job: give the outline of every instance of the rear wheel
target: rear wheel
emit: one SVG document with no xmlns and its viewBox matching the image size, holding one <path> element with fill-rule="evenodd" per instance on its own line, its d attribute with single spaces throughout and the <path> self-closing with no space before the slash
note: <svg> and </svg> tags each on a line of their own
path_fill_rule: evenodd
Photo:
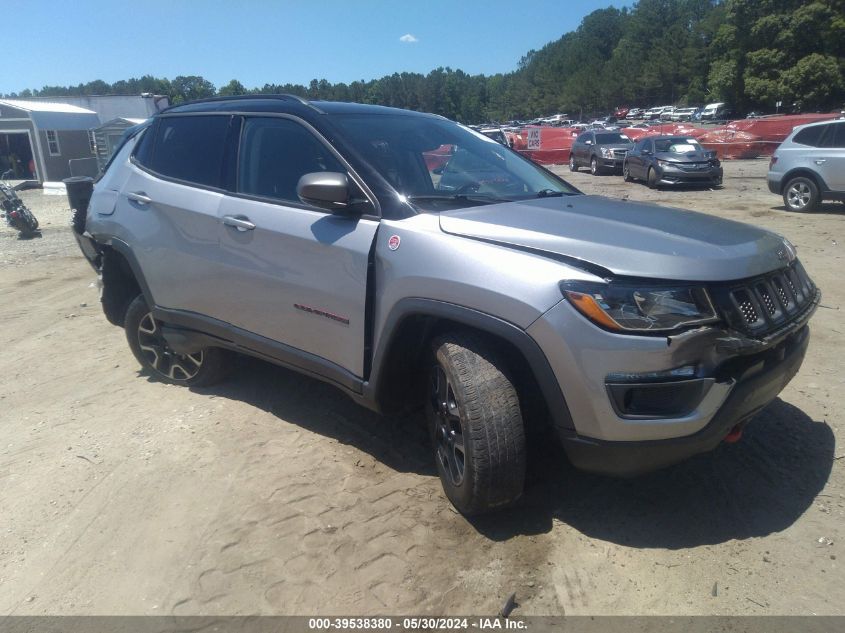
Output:
<svg viewBox="0 0 845 633">
<path fill-rule="evenodd" d="M 434 358 L 430 373 L 427 411 L 437 470 L 447 497 L 460 512 L 466 515 L 479 514 L 503 507 L 516 501 L 523 492 L 526 464 L 526 443 L 522 417 L 516 389 L 506 373 L 504 365 L 491 346 L 473 334 L 449 333 L 436 339 L 433 344 Z"/>
<path fill-rule="evenodd" d="M 814 210 L 818 204 L 819 200 L 819 191 L 815 182 L 811 179 L 806 177 L 800 176 L 790 180 L 784 189 L 783 198 L 785 205 L 789 210 L 799 212 L 808 212 Z"/>
<path fill-rule="evenodd" d="M 571 172 L 577 172 L 578 170 L 578 165 L 577 165 L 574 157 L 570 154 L 569 161 L 569 168 Z"/>
<path fill-rule="evenodd" d="M 178 354 L 172 350 L 163 335 L 161 329 L 162 324 L 154 318 L 143 296 L 139 295 L 132 302 L 127 310 L 124 324 L 128 343 L 133 354 L 146 372 L 163 382 L 191 386 L 207 386 L 222 380 L 228 372 L 229 364 L 228 353 L 218 348 L 209 347 L 192 354 Z"/>
</svg>

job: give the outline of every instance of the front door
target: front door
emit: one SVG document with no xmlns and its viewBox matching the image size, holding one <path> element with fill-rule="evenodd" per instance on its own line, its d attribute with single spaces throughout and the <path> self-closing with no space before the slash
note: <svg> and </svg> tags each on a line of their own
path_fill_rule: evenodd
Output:
<svg viewBox="0 0 845 633">
<path fill-rule="evenodd" d="M 239 155 L 236 194 L 224 197 L 219 210 L 221 261 L 215 316 L 241 329 L 322 358 L 362 378 L 364 370 L 365 325 L 368 260 L 379 222 L 373 219 L 337 215 L 303 204 L 296 195 L 296 186 L 301 175 L 317 171 L 346 172 L 346 167 L 312 130 L 290 117 L 258 117 L 244 119 Z"/>
</svg>

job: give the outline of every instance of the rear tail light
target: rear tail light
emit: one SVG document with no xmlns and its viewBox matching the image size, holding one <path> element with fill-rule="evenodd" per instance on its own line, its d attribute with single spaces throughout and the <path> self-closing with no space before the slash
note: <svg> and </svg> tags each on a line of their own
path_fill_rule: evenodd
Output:
<svg viewBox="0 0 845 633">
<path fill-rule="evenodd" d="M 772 169 L 777 162 L 778 158 L 777 156 L 773 155 L 770 160 L 769 170 L 770 169 Z"/>
</svg>

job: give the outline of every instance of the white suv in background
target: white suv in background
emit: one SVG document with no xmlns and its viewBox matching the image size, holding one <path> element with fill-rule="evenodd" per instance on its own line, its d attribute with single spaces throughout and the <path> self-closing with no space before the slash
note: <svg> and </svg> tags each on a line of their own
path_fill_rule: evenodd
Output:
<svg viewBox="0 0 845 633">
<path fill-rule="evenodd" d="M 814 210 L 821 200 L 845 200 L 845 119 L 840 119 L 798 126 L 776 150 L 771 159 L 767 180 L 770 191 L 783 196 L 784 203 L 788 210 L 803 212 Z"/>
</svg>

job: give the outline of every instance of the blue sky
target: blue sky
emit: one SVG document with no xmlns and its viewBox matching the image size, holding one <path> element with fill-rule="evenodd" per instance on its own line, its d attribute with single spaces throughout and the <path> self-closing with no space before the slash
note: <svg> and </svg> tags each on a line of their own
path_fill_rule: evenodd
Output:
<svg viewBox="0 0 845 633">
<path fill-rule="evenodd" d="M 16 25 L 38 25 L 17 34 L 3 45 L 3 70 L 0 74 L 0 94 L 51 85 L 72 85 L 98 79 L 110 82 L 146 74 L 170 78 L 180 75 L 201 75 L 219 87 L 235 77 L 249 88 L 267 83 L 306 83 L 315 77 L 335 82 L 377 78 L 398 71 L 426 72 L 439 66 L 460 68 L 473 74 L 513 71 L 520 57 L 577 27 L 583 16 L 600 7 L 632 5 L 632 1 L 608 0 L 489 0 L 482 2 L 455 0 L 283 1 L 255 0 L 148 0 L 130 3 L 111 0 L 5 0 L 8 32 L 15 32 Z"/>
</svg>

